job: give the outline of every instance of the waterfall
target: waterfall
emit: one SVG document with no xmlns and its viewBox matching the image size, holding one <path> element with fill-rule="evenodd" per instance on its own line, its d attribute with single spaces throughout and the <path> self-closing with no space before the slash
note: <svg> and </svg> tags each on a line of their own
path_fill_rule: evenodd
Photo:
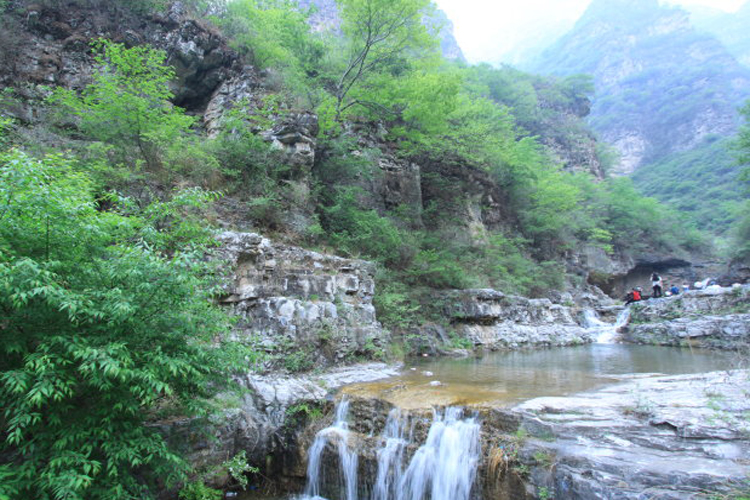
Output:
<svg viewBox="0 0 750 500">
<path fill-rule="evenodd" d="M 390 410 L 379 444 L 377 455 L 377 472 L 373 482 L 357 484 L 357 454 L 348 445 L 348 425 L 346 421 L 349 403 L 343 400 L 337 405 L 335 423 L 318 433 L 310 449 L 307 473 L 308 483 L 304 495 L 299 500 L 322 500 L 320 471 L 323 451 L 328 444 L 335 445 L 340 463 L 340 471 L 343 478 L 343 488 L 338 497 L 331 500 L 357 500 L 358 491 L 370 491 L 369 500 L 469 500 L 474 482 L 480 454 L 479 423 L 475 417 L 464 417 L 462 408 L 448 408 L 441 412 L 436 411 L 425 442 L 416 451 L 406 467 L 404 467 L 405 457 L 412 440 L 411 433 L 405 432 L 410 419 L 402 415 L 399 409 Z"/>
<path fill-rule="evenodd" d="M 617 336 L 618 330 L 628 322 L 630 315 L 630 309 L 626 306 L 618 315 L 616 321 L 612 324 L 601 321 L 593 310 L 583 310 L 584 326 L 596 332 L 596 338 L 595 342 L 602 344 L 614 343 Z"/>
<path fill-rule="evenodd" d="M 401 479 L 396 500 L 422 500 L 426 498 L 433 500 L 468 500 L 473 485 L 480 452 L 479 435 L 479 424 L 475 418 L 462 418 L 463 410 L 459 408 L 447 408 L 444 415 L 437 414 L 429 431 L 426 442 L 416 452 Z"/>
<path fill-rule="evenodd" d="M 397 496 L 397 488 L 400 483 L 404 450 L 408 444 L 403 435 L 403 428 L 401 420 L 401 413 L 398 408 L 394 408 L 389 413 L 383 435 L 383 444 L 377 453 L 378 465 L 377 474 L 371 500 L 388 500 Z"/>
<path fill-rule="evenodd" d="M 607 326 L 612 326 L 604 322 L 599 319 L 595 311 L 590 309 L 583 310 L 584 324 L 585 328 L 595 328 Z"/>
<path fill-rule="evenodd" d="M 320 498 L 320 477 L 321 461 L 324 449 L 330 443 L 335 445 L 338 452 L 339 462 L 344 484 L 345 500 L 357 500 L 357 469 L 358 457 L 357 453 L 349 448 L 349 433 L 347 420 L 349 403 L 344 397 L 339 403 L 336 408 L 334 424 L 318 432 L 309 453 L 309 460 L 307 470 L 307 484 L 304 495 L 308 497 Z"/>
<path fill-rule="evenodd" d="M 630 312 L 631 312 L 629 307 L 625 307 L 620 313 L 617 318 L 615 323 L 615 327 L 619 328 L 625 326 L 628 322 L 630 318 Z"/>
</svg>

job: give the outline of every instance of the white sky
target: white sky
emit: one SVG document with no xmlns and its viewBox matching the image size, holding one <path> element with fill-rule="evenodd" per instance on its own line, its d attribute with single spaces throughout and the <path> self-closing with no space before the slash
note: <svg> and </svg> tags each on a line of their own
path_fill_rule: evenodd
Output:
<svg viewBox="0 0 750 500">
<path fill-rule="evenodd" d="M 455 25 L 455 35 L 465 55 L 470 62 L 486 62 L 495 63 L 504 59 L 503 55 L 524 46 L 523 42 L 530 39 L 542 39 L 559 30 L 561 24 L 571 26 L 582 14 L 591 0 L 435 0 L 439 7 L 446 12 Z M 665 3 L 686 5 L 691 4 L 700 4 L 733 12 L 737 10 L 746 0 L 672 0 Z M 554 36 L 550 42 L 558 37 Z"/>
</svg>

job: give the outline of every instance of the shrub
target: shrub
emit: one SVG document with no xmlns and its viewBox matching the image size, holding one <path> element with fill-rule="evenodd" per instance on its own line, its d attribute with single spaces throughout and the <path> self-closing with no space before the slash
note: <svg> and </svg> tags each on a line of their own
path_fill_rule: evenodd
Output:
<svg viewBox="0 0 750 500">
<path fill-rule="evenodd" d="M 330 241 L 339 248 L 353 255 L 361 254 L 382 263 L 394 266 L 402 266 L 407 258 L 408 246 L 405 241 L 404 236 L 391 220 L 378 214 L 375 210 L 369 210 L 360 208 L 357 198 L 357 188 L 342 188 L 337 191 L 333 205 L 322 208 L 322 223 Z"/>
<path fill-rule="evenodd" d="M 111 211 L 97 211 L 90 180 L 73 170 L 71 163 L 56 155 L 36 160 L 18 151 L 0 154 L 0 248 L 0 307 L 4 311 L 0 339 L 0 398 L 4 410 L 0 425 L 3 487 L 10 498 L 56 498 L 121 499 L 150 497 L 156 480 L 170 486 L 184 479 L 188 467 L 183 457 L 171 450 L 158 430 L 145 421 L 172 414 L 199 416 L 208 409 L 207 399 L 216 391 L 228 388 L 229 371 L 245 366 L 244 354 L 222 340 L 230 330 L 226 314 L 211 304 L 212 290 L 208 264 L 203 260 L 211 234 L 196 224 L 190 210 L 209 199 L 199 190 L 176 196 L 170 202 L 153 204 L 141 211 L 125 200 L 111 199 Z"/>
<path fill-rule="evenodd" d="M 168 85 L 175 77 L 173 68 L 166 65 L 166 53 L 147 46 L 128 48 L 124 45 L 101 39 L 92 44 L 98 53 L 95 58 L 97 66 L 92 76 L 93 80 L 78 96 L 73 90 L 57 88 L 50 100 L 59 107 L 60 111 L 77 117 L 79 130 L 86 138 L 109 144 L 116 155 L 113 159 L 114 169 L 124 168 L 138 170 L 142 164 L 149 172 L 157 172 L 163 165 L 164 155 L 170 145 L 184 140 L 195 120 L 169 102 L 173 95 Z M 105 172 L 100 181 L 106 186 L 109 180 Z"/>
</svg>

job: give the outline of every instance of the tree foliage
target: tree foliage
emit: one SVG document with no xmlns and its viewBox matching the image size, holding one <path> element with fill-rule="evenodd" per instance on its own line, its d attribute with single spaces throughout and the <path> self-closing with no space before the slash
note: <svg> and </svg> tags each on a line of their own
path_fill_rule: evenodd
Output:
<svg viewBox="0 0 750 500">
<path fill-rule="evenodd" d="M 737 222 L 734 229 L 734 244 L 733 255 L 744 260 L 750 259 L 750 198 L 747 196 L 750 192 L 750 101 L 740 110 L 746 121 L 744 125 L 740 130 L 736 146 L 739 153 L 738 160 L 744 166 L 740 174 L 739 178 L 745 187 L 745 193 L 744 212 Z"/>
<path fill-rule="evenodd" d="M 322 36 L 311 33 L 307 21 L 307 13 L 299 10 L 297 3 L 289 0 L 236 0 L 227 4 L 227 15 L 214 18 L 217 23 L 233 41 L 233 46 L 248 57 L 257 67 L 265 69 L 270 67 L 282 72 L 286 85 L 297 92 L 309 91 L 308 80 L 321 70 L 325 48 Z"/>
<path fill-rule="evenodd" d="M 106 40 L 96 40 L 93 48 L 98 52 L 95 58 L 97 66 L 92 76 L 93 82 L 86 87 L 80 95 L 69 89 L 58 88 L 53 98 L 55 102 L 78 119 L 77 125 L 84 137 L 114 146 L 117 153 L 116 162 L 125 163 L 131 171 L 142 163 L 151 170 L 157 169 L 170 146 L 186 140 L 188 132 L 195 120 L 169 102 L 173 97 L 169 84 L 174 78 L 174 69 L 166 64 L 166 54 L 147 45 L 128 48 L 123 45 Z"/>
<path fill-rule="evenodd" d="M 343 56 L 338 65 L 338 75 L 333 82 L 331 93 L 335 100 L 335 110 L 337 119 L 349 109 L 357 106 L 384 111 L 382 103 L 372 99 L 368 87 L 383 75 L 390 75 L 393 80 L 408 70 L 414 52 L 436 47 L 436 41 L 429 33 L 423 22 L 423 15 L 431 3 L 427 0 L 337 0 L 342 21 L 341 27 L 344 46 L 340 52 Z M 397 114 L 403 109 L 393 108 L 389 112 Z"/>
<path fill-rule="evenodd" d="M 0 439 L 0 496 L 12 499 L 129 499 L 150 497 L 155 481 L 171 486 L 185 477 L 187 467 L 183 458 L 170 448 L 156 426 L 146 424 L 172 414 L 196 416 L 206 409 L 206 398 L 226 385 L 229 371 L 242 365 L 238 351 L 221 341 L 229 328 L 227 315 L 211 304 L 210 273 L 202 259 L 211 235 L 196 224 L 196 210 L 210 195 L 196 190 L 176 194 L 170 201 L 153 204 L 138 213 L 127 200 L 111 200 L 116 210 L 98 211 L 90 181 L 59 155 L 36 160 L 15 149 L 0 155 L 0 342 Z"/>
</svg>

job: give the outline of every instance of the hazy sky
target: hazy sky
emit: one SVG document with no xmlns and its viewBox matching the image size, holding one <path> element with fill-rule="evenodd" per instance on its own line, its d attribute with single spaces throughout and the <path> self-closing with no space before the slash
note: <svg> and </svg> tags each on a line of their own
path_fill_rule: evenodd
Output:
<svg viewBox="0 0 750 500">
<path fill-rule="evenodd" d="M 572 25 L 584 11 L 591 0 L 435 0 L 440 8 L 446 12 L 455 25 L 455 35 L 468 60 L 473 63 L 482 61 L 494 63 L 504 59 L 503 55 L 523 47 L 523 42 L 529 39 L 540 39 L 544 42 L 551 42 L 560 35 L 559 31 Z M 692 4 L 700 4 L 735 12 L 746 0 L 675 0 L 664 3 L 687 5 Z"/>
</svg>

